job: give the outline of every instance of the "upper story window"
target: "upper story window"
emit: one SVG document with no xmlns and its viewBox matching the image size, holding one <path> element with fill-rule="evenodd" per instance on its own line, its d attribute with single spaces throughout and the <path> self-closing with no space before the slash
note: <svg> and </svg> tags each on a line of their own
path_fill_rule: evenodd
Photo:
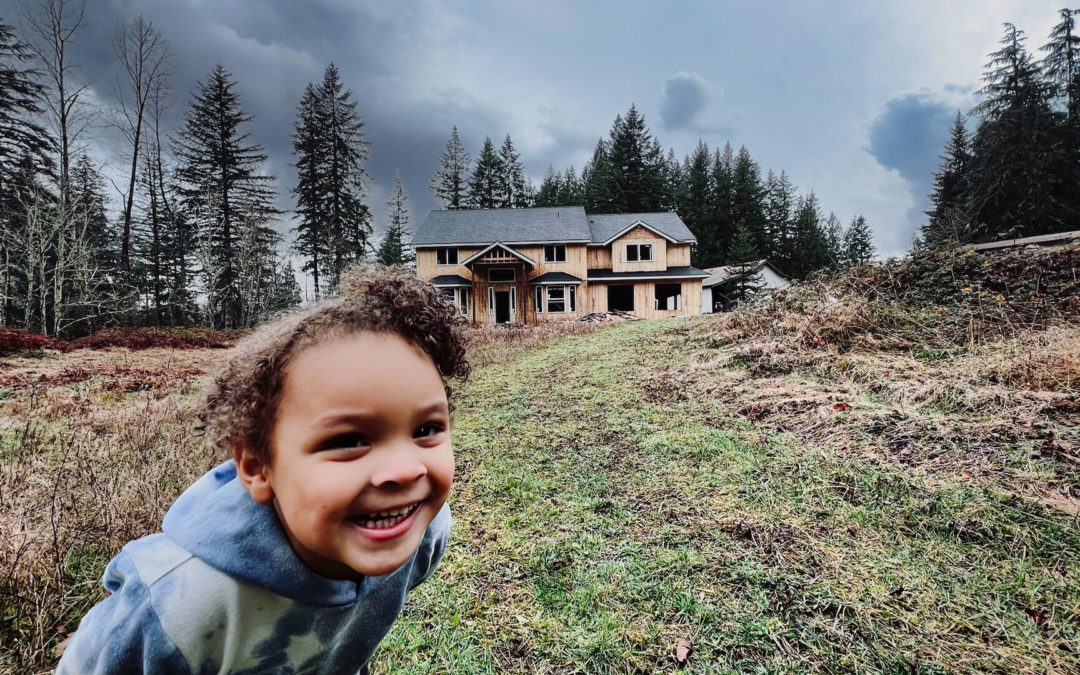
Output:
<svg viewBox="0 0 1080 675">
<path fill-rule="evenodd" d="M 458 264 L 458 248 L 437 248 L 436 251 L 438 265 L 454 265 Z"/>
<path fill-rule="evenodd" d="M 488 282 L 497 283 L 515 282 L 515 272 L 513 268 L 504 268 L 502 269 L 492 269 L 488 271 Z"/>
<path fill-rule="evenodd" d="M 648 243 L 643 243 L 639 244 L 626 244 L 626 260 L 630 262 L 637 261 L 653 261 L 652 244 Z"/>
<path fill-rule="evenodd" d="M 544 245 L 544 262 L 566 262 L 566 246 L 561 244 L 555 245 Z"/>
</svg>

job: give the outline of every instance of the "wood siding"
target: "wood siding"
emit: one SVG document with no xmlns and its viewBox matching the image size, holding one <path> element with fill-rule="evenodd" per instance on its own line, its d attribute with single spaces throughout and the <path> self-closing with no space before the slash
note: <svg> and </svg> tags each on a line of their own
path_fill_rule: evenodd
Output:
<svg viewBox="0 0 1080 675">
<path fill-rule="evenodd" d="M 584 292 L 584 300 L 579 302 L 582 314 L 608 311 L 607 303 L 608 285 L 632 285 L 634 289 L 634 315 L 646 319 L 656 319 L 699 314 L 701 299 L 701 283 L 699 279 L 680 281 L 656 281 L 599 283 L 591 284 Z M 655 309 L 655 284 L 679 284 L 681 288 L 681 310 L 665 310 Z"/>
<path fill-rule="evenodd" d="M 611 246 L 612 270 L 616 272 L 660 271 L 667 269 L 667 241 L 640 225 L 613 242 Z M 646 261 L 626 261 L 626 246 L 633 243 L 647 243 L 652 245 L 652 260 Z"/>
<path fill-rule="evenodd" d="M 427 282 L 437 276 L 455 274 L 470 280 L 472 274 L 462 265 L 437 265 L 437 256 L 435 248 L 428 249 L 424 248 L 416 251 L 417 276 Z M 458 261 L 463 261 L 483 249 L 476 247 L 458 247 Z"/>
<path fill-rule="evenodd" d="M 667 248 L 667 268 L 676 267 L 691 266 L 691 247 L 687 244 L 669 244 Z"/>
</svg>

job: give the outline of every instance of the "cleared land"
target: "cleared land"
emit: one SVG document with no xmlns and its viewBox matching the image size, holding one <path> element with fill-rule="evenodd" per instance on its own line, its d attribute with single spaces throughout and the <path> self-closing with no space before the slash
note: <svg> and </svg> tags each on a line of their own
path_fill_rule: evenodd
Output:
<svg viewBox="0 0 1080 675">
<path fill-rule="evenodd" d="M 856 275 L 841 284 L 810 285 L 752 312 L 683 321 L 622 323 L 554 341 L 526 330 L 485 336 L 474 377 L 461 389 L 454 432 L 458 461 L 453 545 L 435 577 L 419 589 L 372 664 L 375 673 L 635 673 L 675 671 L 678 642 L 690 643 L 685 672 L 1078 672 L 1080 666 L 1080 329 L 1070 319 L 1071 298 L 1050 313 L 1043 295 L 1008 289 L 1005 301 L 959 272 L 992 269 L 991 262 L 966 257 L 951 269 L 953 294 L 913 311 L 874 291 L 882 282 Z M 154 530 L 177 492 L 218 459 L 201 452 L 191 431 L 190 406 L 221 351 L 79 352 L 38 359 L 6 359 L 0 379 L 0 579 L 4 605 L 0 667 L 13 673 L 49 667 L 57 645 L 99 595 L 97 580 L 106 561 L 127 539 Z"/>
</svg>

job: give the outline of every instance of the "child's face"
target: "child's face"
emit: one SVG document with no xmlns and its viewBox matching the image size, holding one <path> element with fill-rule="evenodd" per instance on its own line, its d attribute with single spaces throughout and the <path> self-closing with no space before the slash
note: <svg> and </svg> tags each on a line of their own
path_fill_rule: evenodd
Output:
<svg viewBox="0 0 1080 675">
<path fill-rule="evenodd" d="M 454 471 L 448 406 L 443 383 L 430 357 L 397 335 L 366 332 L 311 346 L 297 356 L 287 371 L 271 441 L 271 466 L 262 465 L 248 453 L 243 453 L 238 464 L 241 476 L 256 502 L 273 502 L 297 555 L 312 570 L 329 578 L 384 575 L 404 564 L 417 548 L 426 529 L 447 499 Z"/>
</svg>

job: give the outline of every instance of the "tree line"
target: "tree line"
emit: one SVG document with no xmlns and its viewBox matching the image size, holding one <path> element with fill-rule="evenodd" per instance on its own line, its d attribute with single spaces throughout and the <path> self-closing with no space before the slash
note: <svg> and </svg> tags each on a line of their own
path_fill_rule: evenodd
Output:
<svg viewBox="0 0 1080 675">
<path fill-rule="evenodd" d="M 390 226 L 382 243 L 374 242 L 364 166 L 370 152 L 352 93 L 344 86 L 338 69 L 330 63 L 321 81 L 309 83 L 299 101 L 292 142 L 297 184 L 294 189 L 296 224 L 289 245 L 277 228 L 284 214 L 277 206 L 277 178 L 263 169 L 268 153 L 249 136 L 254 117 L 244 109 L 233 77 L 220 63 L 195 86 L 178 129 L 165 129 L 166 112 L 173 101 L 173 53 L 168 41 L 152 23 L 139 16 L 118 27 L 112 45 L 120 75 L 113 108 L 107 114 L 95 109 L 70 49 L 86 26 L 85 0 L 26 0 L 20 29 L 0 18 L 0 324 L 68 338 L 116 325 L 248 327 L 302 300 L 291 258 L 296 257 L 311 280 L 315 297 L 334 289 L 345 267 L 365 258 L 392 263 L 407 262 L 409 202 L 399 176 L 388 207 Z M 119 137 L 124 179 L 111 181 L 119 198 L 118 216 L 110 217 L 109 182 L 86 150 L 94 133 L 107 125 Z"/>
<path fill-rule="evenodd" d="M 1080 229 L 1080 37 L 1074 24 L 1080 10 L 1062 9 L 1046 44 L 1041 47 L 1044 57 L 1037 61 L 1025 47 L 1026 35 L 1012 24 L 1005 23 L 1000 48 L 990 54 L 982 78 L 983 86 L 977 93 L 984 98 L 965 116 L 976 121 L 974 134 L 969 133 L 963 116 L 958 110 L 933 185 L 928 222 L 922 227 L 917 245 L 933 248 L 1069 231 Z"/>
<path fill-rule="evenodd" d="M 704 141 L 680 161 L 670 149 L 666 154 L 633 104 L 625 115 L 617 116 L 608 135 L 597 142 L 592 156 L 578 175 L 573 165 L 560 173 L 551 167 L 535 190 L 522 178 L 521 163 L 508 134 L 498 152 L 488 136 L 474 164 L 454 128 L 429 189 L 444 209 L 582 206 L 590 214 L 677 212 L 699 242 L 692 252 L 692 263 L 700 268 L 745 263 L 765 258 L 792 277 L 803 278 L 819 270 L 867 262 L 875 256 L 871 230 L 864 216 L 855 216 L 846 228 L 835 214 L 824 215 L 814 192 L 800 197 L 786 174 L 768 171 L 765 177 L 745 146 L 735 153 L 729 144 L 712 152 Z"/>
</svg>

